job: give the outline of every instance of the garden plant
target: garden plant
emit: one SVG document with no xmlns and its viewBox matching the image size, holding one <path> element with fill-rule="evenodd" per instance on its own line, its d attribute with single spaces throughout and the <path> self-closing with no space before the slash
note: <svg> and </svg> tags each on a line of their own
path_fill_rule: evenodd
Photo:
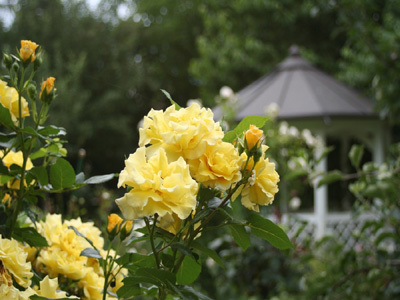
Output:
<svg viewBox="0 0 400 300">
<path fill-rule="evenodd" d="M 60 214 L 51 214 L 42 210 L 40 204 L 49 194 L 69 192 L 89 184 L 97 184 L 113 179 L 114 173 L 86 178 L 82 172 L 77 174 L 66 158 L 65 141 L 66 129 L 46 124 L 52 102 L 56 100 L 56 80 L 53 76 L 44 80 L 38 92 L 35 82 L 35 74 L 41 65 L 42 58 L 40 45 L 24 39 L 15 54 L 4 54 L 3 63 L 9 74 L 0 81 L 0 121 L 1 125 L 0 144 L 0 199 L 0 299 L 54 299 L 211 299 L 192 287 L 202 270 L 202 261 L 209 258 L 222 267 L 224 263 L 215 251 L 202 243 L 202 239 L 215 229 L 225 228 L 239 247 L 246 250 L 250 244 L 250 233 L 280 249 L 289 249 L 294 247 L 280 227 L 259 214 L 260 206 L 271 205 L 278 190 L 279 176 L 268 156 L 268 147 L 263 142 L 269 140 L 260 128 L 264 127 L 267 117 L 247 117 L 233 130 L 224 133 L 219 123 L 214 121 L 212 111 L 195 103 L 185 108 L 175 103 L 167 92 L 163 91 L 172 104 L 166 110 L 150 110 L 139 130 L 139 148 L 125 160 L 125 168 L 119 173 L 118 186 L 126 189 L 126 194 L 115 200 L 123 218 L 117 214 L 109 214 L 107 226 L 98 229 L 93 222 L 84 222 L 79 218 L 67 220 Z M 249 210 L 242 219 L 235 211 L 239 205 Z"/>
</svg>

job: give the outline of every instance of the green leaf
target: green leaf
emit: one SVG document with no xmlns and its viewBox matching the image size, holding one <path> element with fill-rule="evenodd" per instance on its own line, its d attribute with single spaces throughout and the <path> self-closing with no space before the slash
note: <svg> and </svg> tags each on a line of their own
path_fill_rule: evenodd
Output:
<svg viewBox="0 0 400 300">
<path fill-rule="evenodd" d="M 116 177 L 117 176 L 113 173 L 110 174 L 102 175 L 100 175 L 91 177 L 85 180 L 84 183 L 89 184 L 97 184 L 104 183 Z"/>
<path fill-rule="evenodd" d="M 213 209 L 207 208 L 200 210 L 199 212 L 195 214 L 194 218 L 192 219 L 190 223 L 193 224 L 194 224 L 204 219 L 209 215 L 212 213 Z"/>
<path fill-rule="evenodd" d="M 124 266 L 129 264 L 129 265 L 137 267 L 151 267 L 155 266 L 155 260 L 153 256 L 151 255 L 144 255 L 136 253 L 126 253 L 117 259 L 116 262 L 120 265 Z"/>
<path fill-rule="evenodd" d="M 0 123 L 6 127 L 9 128 L 13 128 L 15 127 L 13 122 L 11 118 L 10 111 L 1 104 L 0 105 Z"/>
<path fill-rule="evenodd" d="M 176 249 L 180 252 L 186 256 L 194 257 L 193 253 L 192 252 L 189 247 L 186 246 L 180 243 L 173 243 L 171 246 L 172 249 Z"/>
<path fill-rule="evenodd" d="M 268 117 L 258 116 L 247 116 L 238 124 L 236 128 L 233 129 L 233 130 L 226 133 L 223 139 L 223 141 L 231 143 L 238 137 L 242 136 L 245 131 L 249 129 L 250 125 L 254 125 L 260 128 L 262 128 L 267 120 L 268 120 Z"/>
<path fill-rule="evenodd" d="M 48 152 L 45 148 L 40 148 L 40 149 L 33 153 L 29 156 L 31 160 L 33 160 L 46 156 Z"/>
<path fill-rule="evenodd" d="M 42 166 L 37 166 L 39 167 L 35 167 L 28 171 L 37 179 L 41 186 L 44 186 L 48 184 L 48 174 L 46 168 Z"/>
<path fill-rule="evenodd" d="M 0 178 L 0 185 L 3 185 L 14 178 L 13 176 L 5 175 L 1 175 Z"/>
<path fill-rule="evenodd" d="M 58 137 L 56 136 L 66 135 L 66 131 L 65 129 L 61 127 L 57 127 L 52 125 L 45 127 L 39 127 L 38 133 L 45 136 Z"/>
<path fill-rule="evenodd" d="M 351 162 L 352 165 L 357 169 L 358 169 L 364 152 L 364 146 L 362 145 L 353 145 L 349 153 L 349 158 Z"/>
<path fill-rule="evenodd" d="M 201 265 L 193 258 L 189 256 L 186 256 L 183 261 L 178 271 L 176 279 L 178 284 L 186 285 L 191 283 L 195 281 L 198 277 L 201 271 Z"/>
<path fill-rule="evenodd" d="M 131 278 L 133 277 L 128 277 L 123 280 L 124 285 L 120 288 L 118 289 L 117 294 L 119 298 L 131 298 L 134 296 L 140 295 L 141 293 L 141 288 L 139 287 L 139 283 L 135 281 L 137 280 L 132 281 Z"/>
<path fill-rule="evenodd" d="M 217 253 L 217 252 L 212 249 L 208 248 L 200 243 L 196 241 L 195 240 L 192 244 L 193 248 L 212 258 L 217 264 L 223 268 L 225 268 L 225 267 L 221 259 Z"/>
<path fill-rule="evenodd" d="M 15 239 L 21 242 L 25 242 L 29 244 L 30 246 L 35 247 L 44 247 L 48 246 L 47 240 L 41 235 L 32 227 L 26 227 L 24 228 L 15 228 L 12 235 L 14 239 Z"/>
<path fill-rule="evenodd" d="M 54 300 L 54 298 L 49 298 L 41 296 L 35 295 L 31 295 L 29 299 L 34 300 Z M 67 298 L 57 298 L 57 300 L 78 300 L 80 299 L 73 296 L 74 298 L 69 297 Z"/>
<path fill-rule="evenodd" d="M 284 231 L 278 226 L 269 220 L 262 217 L 254 213 L 250 215 L 248 219 L 249 223 L 249 227 L 250 227 L 253 234 L 269 242 L 273 246 L 280 249 L 294 249 L 293 245 Z"/>
<path fill-rule="evenodd" d="M 320 179 L 318 183 L 318 187 L 320 187 L 324 185 L 334 183 L 334 182 L 342 180 L 343 178 L 342 172 L 338 170 L 333 170 L 323 175 L 322 179 Z"/>
<path fill-rule="evenodd" d="M 235 224 L 229 224 L 229 226 L 232 236 L 237 244 L 245 251 L 250 245 L 250 238 L 243 225 Z"/>
<path fill-rule="evenodd" d="M 183 286 L 179 288 L 181 289 L 181 291 L 185 293 L 191 294 L 195 296 L 199 299 L 204 300 L 212 300 L 212 299 L 189 286 Z"/>
<path fill-rule="evenodd" d="M 157 285 L 163 284 L 167 284 L 168 281 L 173 283 L 176 281 L 175 274 L 165 270 L 162 270 L 154 268 L 149 268 L 146 267 L 142 268 L 138 268 L 135 273 L 136 275 L 149 280 L 153 282 L 157 282 Z"/>
<path fill-rule="evenodd" d="M 296 169 L 298 170 L 294 170 L 287 173 L 285 177 L 286 177 L 286 180 L 289 180 L 296 179 L 296 178 L 308 175 L 308 171 L 304 169 Z"/>
<path fill-rule="evenodd" d="M 16 137 L 16 133 L 13 132 L 8 134 L 0 132 L 0 146 L 6 148 L 11 148 L 13 144 L 13 139 Z"/>
<path fill-rule="evenodd" d="M 51 165 L 50 170 L 50 182 L 55 190 L 60 190 L 66 188 L 72 187 L 75 183 L 75 172 L 73 168 L 69 162 L 64 159 L 60 158 L 57 158 L 57 160 L 55 164 Z"/>
<path fill-rule="evenodd" d="M 168 92 L 162 89 L 161 90 L 168 99 L 170 100 L 171 104 L 175 105 L 175 109 L 178 110 L 182 109 L 181 108 L 172 98 Z"/>
<path fill-rule="evenodd" d="M 82 251 L 81 250 L 80 256 L 84 256 L 98 259 L 103 259 L 103 258 L 97 250 L 92 248 L 87 248 Z"/>
<path fill-rule="evenodd" d="M 148 240 L 149 238 L 148 234 L 143 236 L 138 237 L 136 236 L 131 236 L 126 243 L 128 245 L 126 246 L 131 246 L 133 244 L 141 241 Z"/>
<path fill-rule="evenodd" d="M 81 173 L 76 174 L 75 182 L 78 184 L 83 184 L 85 179 L 85 176 L 83 172 L 79 172 Z"/>
</svg>

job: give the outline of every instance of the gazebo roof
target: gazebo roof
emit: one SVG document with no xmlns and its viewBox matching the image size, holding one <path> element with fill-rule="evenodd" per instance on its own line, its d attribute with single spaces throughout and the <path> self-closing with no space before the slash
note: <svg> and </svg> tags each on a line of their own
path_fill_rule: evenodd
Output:
<svg viewBox="0 0 400 300">
<path fill-rule="evenodd" d="M 344 117 L 364 117 L 374 115 L 372 102 L 354 90 L 314 67 L 300 56 L 297 46 L 292 46 L 290 50 L 290 56 L 278 65 L 277 69 L 270 74 L 262 77 L 237 93 L 239 101 L 236 109 L 237 113 L 236 118 L 239 120 L 250 115 L 265 115 L 268 105 L 275 102 L 279 107 L 279 113 L 278 117 L 281 119 L 315 118 Z"/>
</svg>

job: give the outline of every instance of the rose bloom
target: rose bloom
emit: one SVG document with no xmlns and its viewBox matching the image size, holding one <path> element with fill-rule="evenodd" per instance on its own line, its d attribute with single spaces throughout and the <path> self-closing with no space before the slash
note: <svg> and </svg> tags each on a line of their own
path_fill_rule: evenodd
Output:
<svg viewBox="0 0 400 300">
<path fill-rule="evenodd" d="M 25 61 L 31 58 L 31 62 L 32 62 L 36 59 L 36 55 L 35 52 L 38 46 L 36 43 L 28 40 L 23 40 L 21 42 L 21 46 L 20 51 L 19 53 L 22 60 Z"/>
<path fill-rule="evenodd" d="M 42 97 L 43 92 L 46 92 L 47 96 L 53 90 L 54 86 L 55 78 L 53 77 L 49 77 L 42 83 L 41 90 L 39 98 L 43 98 Z"/>
<path fill-rule="evenodd" d="M 88 258 L 79 254 L 86 248 L 91 247 L 89 243 L 83 238 L 77 235 L 72 229 L 68 229 L 68 225 L 76 227 L 78 231 L 90 239 L 97 248 L 102 248 L 104 244 L 104 240 L 100 237 L 101 231 L 94 226 L 92 222 L 83 223 L 80 218 L 63 222 L 60 215 L 54 215 L 48 214 L 45 221 L 38 222 L 38 230 L 47 240 L 50 247 L 42 248 L 36 260 L 36 268 L 48 274 L 52 277 L 56 277 L 60 274 L 75 280 L 79 280 L 85 276 L 87 271 L 86 265 Z"/>
<path fill-rule="evenodd" d="M 0 158 L 2 158 L 2 161 L 5 166 L 9 168 L 14 164 L 20 166 L 18 167 L 22 167 L 23 165 L 23 155 L 22 151 L 15 152 L 11 150 L 4 156 L 4 151 L 0 151 Z M 29 170 L 33 168 L 33 165 L 31 159 L 28 157 L 26 164 L 26 170 Z"/>
<path fill-rule="evenodd" d="M 2 275 L 5 274 L 10 274 L 19 285 L 26 288 L 30 285 L 33 274 L 31 271 L 31 263 L 26 261 L 27 255 L 19 246 L 19 244 L 16 240 L 12 239 L 0 238 L 0 261 L 2 265 L 0 267 Z"/>
<path fill-rule="evenodd" d="M 254 211 L 259 212 L 259 205 L 268 205 L 272 203 L 275 195 L 278 191 L 279 176 L 275 169 L 275 164 L 270 162 L 268 158 L 265 158 L 265 151 L 269 148 L 262 144 L 263 155 L 255 165 L 252 176 L 249 178 L 249 182 L 239 188 L 232 197 L 235 199 L 241 194 L 242 195 L 241 202 L 247 208 Z M 254 164 L 252 157 L 248 164 L 247 169 L 251 170 Z M 247 158 L 246 154 L 242 153 L 244 163 Z"/>
<path fill-rule="evenodd" d="M 9 87 L 8 87 L 6 82 L 0 80 L 0 101 L 1 105 L 2 105 L 9 110 L 12 120 L 13 121 L 16 126 L 18 121 L 19 115 L 19 106 L 18 93 L 15 88 Z M 22 104 L 21 113 L 21 117 L 23 118 L 30 115 L 27 101 L 22 96 L 21 101 L 21 106 Z"/>
<path fill-rule="evenodd" d="M 249 130 L 246 131 L 244 135 L 247 142 L 248 151 L 254 148 L 256 146 L 257 149 L 259 147 L 261 143 L 261 139 L 263 135 L 263 131 L 258 128 L 257 126 L 251 125 L 250 126 Z"/>
<path fill-rule="evenodd" d="M 0 284 L 0 299 L 15 300 L 28 300 L 28 298 L 23 296 L 19 290 L 13 286 L 12 285 L 10 286 L 6 284 Z"/>
<path fill-rule="evenodd" d="M 40 287 L 37 291 L 31 288 L 29 288 L 25 291 L 21 293 L 22 299 L 29 299 L 29 297 L 33 295 L 37 295 L 42 297 L 46 297 L 50 299 L 59 299 L 64 298 L 71 299 L 75 299 L 77 298 L 72 296 L 70 297 L 67 296 L 66 292 L 60 291 L 58 283 L 58 278 L 51 279 L 47 276 L 39 283 Z"/>
<path fill-rule="evenodd" d="M 178 233 L 182 226 L 182 220 L 175 214 L 167 214 L 160 218 L 158 224 L 157 222 L 157 226 L 175 235 Z M 197 222 L 194 227 L 194 229 L 196 229 L 200 226 L 201 222 Z M 196 237 L 196 238 L 200 237 L 201 233 L 199 233 Z M 194 211 L 191 216 L 194 217 Z M 186 228 L 185 232 L 186 234 L 188 230 Z"/>
<path fill-rule="evenodd" d="M 0 157 L 4 165 L 9 168 L 14 164 L 19 166 L 22 167 L 23 163 L 23 155 L 22 151 L 15 152 L 11 150 L 4 157 L 4 150 L 0 150 Z M 20 188 L 20 180 L 16 179 L 12 179 L 14 180 L 9 180 L 7 183 L 8 188 L 12 189 L 17 190 Z M 26 170 L 29 170 L 33 168 L 32 160 L 28 157 L 26 164 Z M 8 200 L 11 204 L 12 199 L 11 195 L 5 194 L 5 195 L 2 200 L 2 202 L 7 202 Z M 26 181 L 24 181 L 26 187 Z"/>
<path fill-rule="evenodd" d="M 214 122 L 213 118 L 213 114 L 210 109 L 202 108 L 196 102 L 190 106 L 176 111 L 175 104 L 167 108 L 165 112 L 155 110 L 151 110 L 148 115 L 144 118 L 143 127 L 139 129 L 140 138 L 139 142 L 139 146 L 153 145 L 149 149 L 154 151 L 161 147 L 165 149 L 169 159 L 174 160 L 181 156 L 185 159 L 195 159 L 201 156 L 205 152 L 207 145 L 214 145 L 223 138 L 223 132 L 218 122 Z"/>
<path fill-rule="evenodd" d="M 193 160 L 189 160 L 190 170 L 192 175 L 198 182 L 203 184 L 208 187 L 221 189 L 222 190 L 226 190 L 234 183 L 238 182 L 241 178 L 241 173 L 240 171 L 242 163 L 241 159 L 237 151 L 233 145 L 229 143 L 220 141 L 219 143 L 208 147 L 203 155 L 197 159 Z"/>
<path fill-rule="evenodd" d="M 124 187 L 128 186 L 133 188 L 121 198 L 117 199 L 116 202 L 123 214 L 125 218 L 130 220 L 156 214 L 163 216 L 168 213 L 176 213 L 180 219 L 185 219 L 195 207 L 198 188 L 197 182 L 191 178 L 188 166 L 182 157 L 175 161 L 169 163 L 164 149 L 160 148 L 154 155 L 149 157 L 145 147 L 141 147 L 125 161 L 125 168 L 121 173 L 119 178 L 118 187 Z"/>
</svg>

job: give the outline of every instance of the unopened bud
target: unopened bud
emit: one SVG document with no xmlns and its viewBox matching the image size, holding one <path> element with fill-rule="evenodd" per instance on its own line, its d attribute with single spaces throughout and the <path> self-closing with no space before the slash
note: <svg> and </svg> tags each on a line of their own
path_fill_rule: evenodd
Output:
<svg viewBox="0 0 400 300">
<path fill-rule="evenodd" d="M 261 140 L 263 135 L 263 131 L 256 126 L 252 125 L 250 125 L 250 129 L 245 132 L 245 139 L 247 144 L 247 148 L 250 152 L 253 148 L 259 148 L 261 144 Z"/>
<path fill-rule="evenodd" d="M 254 163 L 256 164 L 261 157 L 263 156 L 263 152 L 262 147 L 257 148 L 257 151 L 255 152 L 253 158 L 254 156 Z"/>
<path fill-rule="evenodd" d="M 17 73 L 19 69 L 19 64 L 16 62 L 15 61 L 12 65 L 12 67 L 11 67 L 14 72 Z"/>
<path fill-rule="evenodd" d="M 27 40 L 22 40 L 21 43 L 21 47 L 19 52 L 20 58 L 21 58 L 23 62 L 33 62 L 36 58 L 36 49 L 37 49 L 39 45 L 38 45 L 34 42 Z"/>
<path fill-rule="evenodd" d="M 12 65 L 13 61 L 12 57 L 10 55 L 6 54 L 4 54 L 3 57 L 3 62 L 7 69 L 10 69 Z"/>
<path fill-rule="evenodd" d="M 34 61 L 34 71 L 35 71 L 41 66 L 43 61 L 41 55 L 38 55 Z"/>
<path fill-rule="evenodd" d="M 124 225 L 121 230 L 121 236 L 120 236 L 122 241 L 126 239 L 126 237 L 128 237 L 131 232 L 133 225 L 133 221 L 126 221 Z"/>
<path fill-rule="evenodd" d="M 40 100 L 44 102 L 49 104 L 53 99 L 55 96 L 54 90 L 55 92 L 54 86 L 55 78 L 53 77 L 49 77 L 42 83 L 40 95 L 39 96 Z"/>
<path fill-rule="evenodd" d="M 28 95 L 30 99 L 35 100 L 37 95 L 37 93 L 36 86 L 34 84 L 30 83 L 27 89 Z"/>
</svg>

